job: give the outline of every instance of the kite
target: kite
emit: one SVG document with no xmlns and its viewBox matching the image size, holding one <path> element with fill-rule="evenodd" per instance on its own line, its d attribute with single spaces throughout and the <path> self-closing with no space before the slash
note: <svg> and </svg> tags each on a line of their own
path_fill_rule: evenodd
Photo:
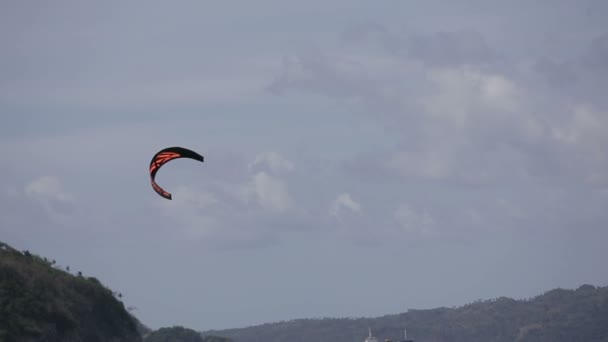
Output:
<svg viewBox="0 0 608 342">
<path fill-rule="evenodd" d="M 161 150 L 154 155 L 150 163 L 149 170 L 152 188 L 161 196 L 169 200 L 172 200 L 172 195 L 157 184 L 155 180 L 156 174 L 162 165 L 172 160 L 180 158 L 187 158 L 197 160 L 201 162 L 204 162 L 204 157 L 194 151 L 181 147 L 170 147 Z"/>
</svg>

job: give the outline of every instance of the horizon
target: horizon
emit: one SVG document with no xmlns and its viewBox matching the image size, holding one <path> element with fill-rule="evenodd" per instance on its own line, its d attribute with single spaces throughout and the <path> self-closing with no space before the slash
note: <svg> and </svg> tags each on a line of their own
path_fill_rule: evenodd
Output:
<svg viewBox="0 0 608 342">
<path fill-rule="evenodd" d="M 446 4 L 438 1 L 390 1 L 379 4 L 356 0 L 219 4 L 186 0 L 178 4 L 155 1 L 86 3 L 70 0 L 36 4 L 10 0 L 0 3 L 0 118 L 0 240 L 21 250 L 29 250 L 99 278 L 108 287 L 123 294 L 123 301 L 145 325 L 156 328 L 179 325 L 201 331 L 225 329 L 307 317 L 376 317 L 390 312 L 453 306 L 483 298 L 529 298 L 549 289 L 608 284 L 603 260 L 608 259 L 608 96 L 608 2 L 599 0 L 490 3 L 480 0 Z M 150 185 L 148 166 L 154 153 L 168 146 L 184 146 L 204 156 L 204 162 L 172 160 L 157 173 L 156 181 L 174 196 L 171 201 L 158 196 Z"/>
</svg>

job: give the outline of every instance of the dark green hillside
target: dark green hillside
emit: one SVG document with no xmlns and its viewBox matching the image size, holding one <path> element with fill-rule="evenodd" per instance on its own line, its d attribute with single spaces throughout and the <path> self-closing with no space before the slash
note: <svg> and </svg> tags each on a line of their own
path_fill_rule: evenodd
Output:
<svg viewBox="0 0 608 342">
<path fill-rule="evenodd" d="M 144 342 L 232 342 L 228 339 L 215 336 L 208 336 L 204 337 L 197 331 L 179 326 L 175 326 L 173 327 L 169 327 L 161 328 L 151 333 L 145 337 Z"/>
<path fill-rule="evenodd" d="M 575 290 L 555 289 L 528 300 L 516 300 L 504 297 L 472 303 L 458 308 L 440 308 L 428 310 L 411 310 L 405 313 L 374 318 L 344 319 L 305 319 L 261 325 L 247 328 L 204 332 L 233 338 L 235 342 L 323 341 L 342 342 L 363 341 L 367 335 L 368 327 L 372 328 L 374 334 L 381 342 L 386 338 L 392 338 L 394 342 L 403 338 L 403 328 L 407 328 L 408 337 L 417 342 L 514 342 L 569 342 L 576 341 L 593 342 L 608 341 L 608 287 L 596 287 L 589 285 L 584 285 Z"/>
<path fill-rule="evenodd" d="M 138 323 L 127 311 L 122 302 L 115 298 L 111 290 L 103 286 L 97 279 L 80 275 L 76 276 L 53 267 L 54 263 L 31 253 L 18 251 L 5 244 L 0 242 L 0 341 L 12 342 L 45 341 L 129 342 L 141 340 L 138 330 Z"/>
<path fill-rule="evenodd" d="M 144 342 L 202 342 L 203 340 L 201 335 L 197 332 L 191 329 L 186 328 L 179 326 L 173 327 L 165 327 L 154 331 L 149 334 L 144 338 Z"/>
</svg>

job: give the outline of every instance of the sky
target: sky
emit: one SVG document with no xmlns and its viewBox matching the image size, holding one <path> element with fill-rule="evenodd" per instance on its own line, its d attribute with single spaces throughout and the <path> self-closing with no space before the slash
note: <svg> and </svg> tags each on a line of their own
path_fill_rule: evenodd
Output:
<svg viewBox="0 0 608 342">
<path fill-rule="evenodd" d="M 93 276 L 124 296 L 122 300 L 143 323 L 153 328 L 180 325 L 199 330 L 233 328 L 298 318 L 333 317 L 369 317 L 442 306 L 449 307 L 502 296 L 525 299 L 557 287 L 575 288 L 583 284 L 607 286 L 608 231 L 608 2 L 601 0 L 409 1 L 241 1 L 237 2 L 130 0 L 33 2 L 6 0 L 0 7 L 0 242 L 56 260 L 58 265 Z M 174 195 L 172 202 L 159 197 L 149 185 L 148 165 L 153 154 L 167 146 L 186 146 L 205 156 L 205 163 L 177 159 L 159 170 L 157 182 Z"/>
</svg>

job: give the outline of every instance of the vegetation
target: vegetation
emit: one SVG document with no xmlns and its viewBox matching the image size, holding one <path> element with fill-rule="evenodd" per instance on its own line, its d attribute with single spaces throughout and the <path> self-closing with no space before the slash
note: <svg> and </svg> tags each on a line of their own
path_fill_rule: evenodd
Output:
<svg viewBox="0 0 608 342">
<path fill-rule="evenodd" d="M 178 326 L 167 327 L 156 330 L 145 337 L 144 342 L 230 342 L 231 340 L 216 336 L 210 336 L 202 337 L 200 333 L 194 330 Z"/>
<path fill-rule="evenodd" d="M 144 326 L 128 313 L 123 304 L 114 296 L 112 291 L 102 285 L 100 281 L 92 277 L 84 277 L 81 272 L 76 276 L 54 267 L 55 262 L 42 258 L 27 251 L 20 252 L 0 242 L 0 341 L 87 341 L 91 342 L 100 341 L 123 342 L 142 341 L 139 330 Z"/>
<path fill-rule="evenodd" d="M 186 328 L 179 326 L 175 326 L 173 327 L 166 327 L 156 330 L 149 334 L 145 337 L 144 342 L 202 342 L 203 340 L 201 334 L 191 329 Z"/>
<path fill-rule="evenodd" d="M 207 336 L 203 337 L 203 342 L 233 342 L 231 339 L 223 337 L 210 335 L 211 336 Z"/>
<path fill-rule="evenodd" d="M 408 337 L 417 342 L 438 342 L 442 341 L 459 342 L 545 342 L 580 341 L 593 342 L 608 341 L 608 287 L 596 287 L 589 285 L 584 285 L 575 290 L 555 289 L 533 298 L 525 300 L 516 300 L 504 297 L 483 301 L 479 301 L 457 308 L 440 308 L 428 310 L 410 310 L 405 313 L 374 318 L 342 319 L 303 319 L 256 326 L 246 328 L 207 332 L 232 338 L 235 342 L 314 341 L 330 341 L 341 342 L 364 341 L 369 326 L 380 341 L 390 337 L 395 341 L 403 338 L 403 329 L 407 327 Z"/>
</svg>

